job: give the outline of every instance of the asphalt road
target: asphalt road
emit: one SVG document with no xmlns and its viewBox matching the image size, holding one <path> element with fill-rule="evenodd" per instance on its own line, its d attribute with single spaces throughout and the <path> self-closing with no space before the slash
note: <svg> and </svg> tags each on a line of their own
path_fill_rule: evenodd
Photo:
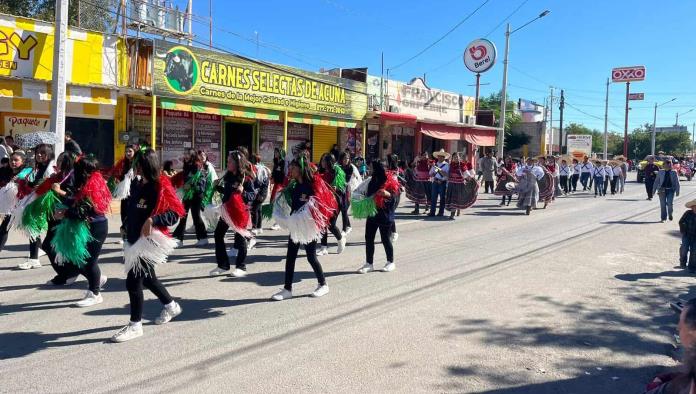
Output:
<svg viewBox="0 0 696 394">
<path fill-rule="evenodd" d="M 320 299 L 306 297 L 317 285 L 306 259 L 298 259 L 294 300 L 272 303 L 268 298 L 282 286 L 286 233 L 266 231 L 249 257 L 248 278 L 207 277 L 214 265 L 213 246 L 193 249 L 193 235 L 188 235 L 185 248 L 177 250 L 170 263 L 157 269 L 159 276 L 184 309 L 183 314 L 165 327 L 152 324 L 162 305 L 147 291 L 143 337 L 120 345 L 106 340 L 128 320 L 128 303 L 119 245 L 115 244 L 118 219 L 114 217 L 100 265 L 109 279 L 102 304 L 86 309 L 72 307 L 87 287 L 84 278 L 72 286 L 57 288 L 43 285 L 54 275 L 50 266 L 25 272 L 13 269 L 26 255 L 25 241 L 14 234 L 0 257 L 0 392 L 241 392 L 283 393 L 294 392 L 640 393 L 645 381 L 675 363 L 668 357 L 677 320 L 667 303 L 693 292 L 693 278 L 675 268 L 679 241 L 677 222 L 659 223 L 659 203 L 646 201 L 642 184 L 629 183 L 625 194 L 600 200 L 582 192 L 556 201 L 548 209 L 535 211 L 529 217 L 511 207 L 498 208 L 498 200 L 485 195 L 454 222 L 408 215 L 412 207 L 402 202 L 397 223 L 400 237 L 396 245 L 396 271 L 389 273 L 354 274 L 364 261 L 363 223 L 355 223 L 344 254 L 320 257 L 332 292 Z M 696 183 L 685 183 L 675 202 L 677 221 L 687 200 L 696 198 Z M 384 265 L 384 250 L 377 244 L 376 265 Z"/>
</svg>

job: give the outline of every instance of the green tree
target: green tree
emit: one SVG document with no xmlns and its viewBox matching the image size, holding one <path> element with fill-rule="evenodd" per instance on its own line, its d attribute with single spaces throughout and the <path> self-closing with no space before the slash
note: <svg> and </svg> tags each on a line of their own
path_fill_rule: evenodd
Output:
<svg viewBox="0 0 696 394">
<path fill-rule="evenodd" d="M 520 122 L 521 118 L 519 114 L 515 112 L 517 103 L 513 101 L 507 100 L 506 107 L 506 116 L 504 128 L 505 132 L 505 150 L 514 150 L 520 148 L 524 145 L 529 144 L 531 138 L 526 134 L 519 132 L 513 132 L 512 130 L 516 124 Z M 500 110 L 501 94 L 499 91 L 498 93 L 489 95 L 488 97 L 483 97 L 479 98 L 479 109 L 488 110 L 492 110 L 495 118 L 499 126 L 500 116 Z"/>
<path fill-rule="evenodd" d="M 79 0 L 70 0 L 69 5 L 68 16 L 70 25 L 98 31 L 112 31 L 116 21 L 113 4 L 117 4 L 112 0 L 91 0 L 83 2 Z M 46 21 L 53 22 L 55 18 L 55 0 L 2 0 L 0 3 L 0 12 L 8 14 L 38 19 Z"/>
</svg>

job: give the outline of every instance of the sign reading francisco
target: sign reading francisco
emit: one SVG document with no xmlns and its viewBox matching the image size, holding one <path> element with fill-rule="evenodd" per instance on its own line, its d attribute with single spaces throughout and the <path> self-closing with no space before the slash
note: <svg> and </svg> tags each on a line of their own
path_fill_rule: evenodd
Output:
<svg viewBox="0 0 696 394">
<path fill-rule="evenodd" d="M 303 71 L 284 66 L 266 66 L 234 56 L 203 49 L 178 45 L 157 39 L 155 44 L 154 79 L 153 94 L 160 96 L 179 98 L 190 100 L 214 102 L 231 105 L 252 107 L 351 119 L 363 119 L 367 109 L 366 85 L 360 82 Z"/>
</svg>

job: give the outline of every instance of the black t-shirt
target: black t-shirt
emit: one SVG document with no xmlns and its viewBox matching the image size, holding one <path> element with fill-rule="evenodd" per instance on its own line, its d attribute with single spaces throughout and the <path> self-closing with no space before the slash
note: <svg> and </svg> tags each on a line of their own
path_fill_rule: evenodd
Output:
<svg viewBox="0 0 696 394">
<path fill-rule="evenodd" d="M 274 165 L 272 170 L 272 174 L 273 182 L 278 184 L 282 184 L 284 182 L 285 176 L 285 161 L 282 159 L 274 159 Z"/>
<path fill-rule="evenodd" d="M 314 193 L 311 185 L 305 183 L 301 183 L 297 182 L 293 188 L 291 193 L 292 193 L 291 213 L 293 213 L 300 209 Z"/>
<path fill-rule="evenodd" d="M 131 186 L 130 197 L 128 201 L 125 229 L 127 242 L 131 244 L 135 243 L 140 236 L 143 225 L 147 219 L 151 217 L 156 207 L 159 200 L 159 184 L 152 182 L 144 183 L 141 181 L 134 181 Z M 153 217 L 153 226 L 158 227 L 171 226 L 175 224 L 178 219 L 177 214 L 171 211 L 168 211 Z"/>
<path fill-rule="evenodd" d="M 662 186 L 664 188 L 672 188 L 671 171 L 665 171 L 664 176 L 664 180 Z"/>
</svg>

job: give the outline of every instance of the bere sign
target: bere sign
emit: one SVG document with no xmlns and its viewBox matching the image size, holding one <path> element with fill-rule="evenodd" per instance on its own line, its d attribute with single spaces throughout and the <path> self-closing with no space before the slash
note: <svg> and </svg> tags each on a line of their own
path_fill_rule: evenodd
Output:
<svg viewBox="0 0 696 394">
<path fill-rule="evenodd" d="M 471 71 L 475 73 L 480 73 L 489 70 L 495 63 L 497 51 L 495 45 L 490 41 L 486 39 L 476 39 L 467 45 L 463 57 L 465 66 Z"/>
</svg>

